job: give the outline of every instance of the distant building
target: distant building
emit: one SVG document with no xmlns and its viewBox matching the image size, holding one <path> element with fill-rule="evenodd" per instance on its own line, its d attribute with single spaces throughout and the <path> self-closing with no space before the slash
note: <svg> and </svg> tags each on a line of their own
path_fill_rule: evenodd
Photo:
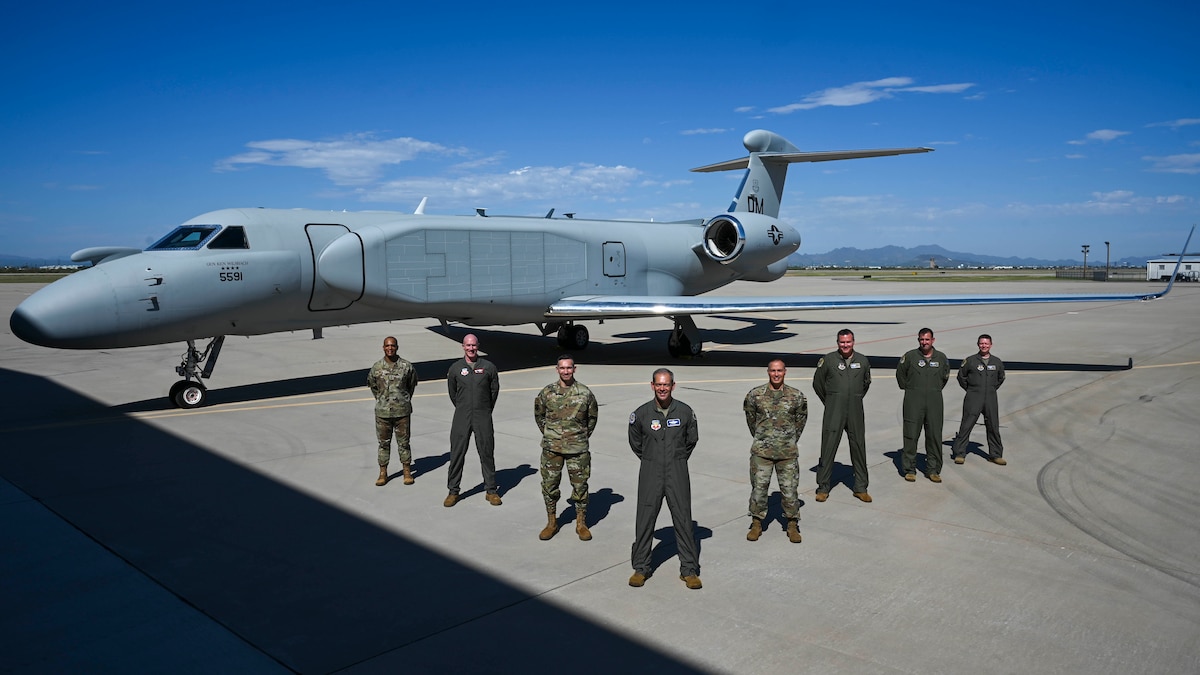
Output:
<svg viewBox="0 0 1200 675">
<path fill-rule="evenodd" d="M 1146 278 L 1148 281 L 1165 280 L 1169 278 L 1180 258 L 1176 257 L 1151 260 L 1147 262 L 1147 274 Z M 1200 281 L 1200 257 L 1192 257 L 1184 256 L 1179 273 L 1180 277 L 1192 281 Z"/>
</svg>

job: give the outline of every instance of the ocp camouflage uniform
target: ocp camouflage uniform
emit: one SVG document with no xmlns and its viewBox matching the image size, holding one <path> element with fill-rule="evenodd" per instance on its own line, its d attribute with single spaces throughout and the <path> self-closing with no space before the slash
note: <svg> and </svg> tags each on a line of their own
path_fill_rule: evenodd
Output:
<svg viewBox="0 0 1200 675">
<path fill-rule="evenodd" d="M 944 411 L 943 390 L 949 379 L 950 367 L 945 354 L 935 349 L 929 357 L 924 357 L 919 348 L 911 350 L 902 356 L 896 370 L 897 385 L 904 391 L 902 414 L 903 420 L 902 472 L 906 474 L 914 473 L 917 450 L 917 440 L 923 429 L 925 434 L 926 470 L 927 474 L 940 474 L 943 464 L 942 438 Z"/>
<path fill-rule="evenodd" d="M 808 409 L 806 397 L 796 388 L 784 384 L 780 390 L 773 390 L 769 383 L 753 388 L 746 396 L 743 404 L 747 425 L 754 439 L 751 447 L 750 474 L 752 489 L 749 505 L 749 515 L 761 520 L 766 518 L 768 495 L 772 471 L 775 472 L 782 498 L 783 513 L 786 519 L 798 519 L 798 493 L 799 471 L 797 443 L 807 423 Z"/>
<path fill-rule="evenodd" d="M 596 427 L 598 419 L 598 403 L 591 391 L 584 385 L 576 381 L 564 389 L 558 381 L 544 387 L 534 400 L 534 417 L 542 436 L 540 464 L 543 497 L 548 510 L 554 508 L 561 496 L 560 486 L 563 468 L 566 467 L 572 490 L 571 500 L 576 504 L 577 510 L 585 510 L 588 503 L 588 482 L 591 472 L 591 456 L 589 450 L 589 439 Z"/>
<path fill-rule="evenodd" d="M 382 467 L 389 463 L 391 451 L 391 437 L 395 436 L 399 459 L 404 464 L 411 464 L 410 434 L 410 419 L 412 411 L 411 397 L 419 381 L 414 366 L 399 356 L 394 364 L 385 357 L 374 364 L 368 373 L 367 384 L 376 400 L 375 410 L 376 434 L 378 441 L 378 464 Z"/>
</svg>

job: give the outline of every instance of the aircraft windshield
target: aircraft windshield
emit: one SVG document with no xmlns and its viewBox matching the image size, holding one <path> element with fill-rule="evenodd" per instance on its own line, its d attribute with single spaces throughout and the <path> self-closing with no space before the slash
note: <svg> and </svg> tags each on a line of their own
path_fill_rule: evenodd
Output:
<svg viewBox="0 0 1200 675">
<path fill-rule="evenodd" d="M 151 246 L 146 250 L 196 250 L 220 228 L 215 225 L 192 225 L 178 227 L 168 235 Z"/>
</svg>

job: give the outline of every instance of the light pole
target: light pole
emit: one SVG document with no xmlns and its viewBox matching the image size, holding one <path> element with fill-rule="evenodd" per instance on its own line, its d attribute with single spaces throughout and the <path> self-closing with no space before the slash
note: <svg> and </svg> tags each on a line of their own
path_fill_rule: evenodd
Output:
<svg viewBox="0 0 1200 675">
<path fill-rule="evenodd" d="M 1082 245 L 1083 261 L 1083 276 L 1086 281 L 1087 278 L 1087 257 L 1090 247 L 1091 246 L 1087 244 Z"/>
<path fill-rule="evenodd" d="M 1106 250 L 1106 268 L 1105 279 L 1106 283 L 1109 280 L 1111 255 L 1110 242 L 1105 240 Z"/>
</svg>

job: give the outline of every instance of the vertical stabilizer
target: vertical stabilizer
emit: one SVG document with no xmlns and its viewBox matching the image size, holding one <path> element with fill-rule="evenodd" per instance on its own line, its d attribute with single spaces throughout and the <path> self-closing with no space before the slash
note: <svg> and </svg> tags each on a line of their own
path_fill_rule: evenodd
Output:
<svg viewBox="0 0 1200 675">
<path fill-rule="evenodd" d="M 787 161 L 772 161 L 769 154 L 764 157 L 763 153 L 797 153 L 801 151 L 777 133 L 762 130 L 755 130 L 746 134 L 743 139 L 743 144 L 750 153 L 747 159 L 747 171 L 729 208 L 729 212 L 747 212 L 756 213 L 778 218 L 787 170 Z"/>
</svg>

